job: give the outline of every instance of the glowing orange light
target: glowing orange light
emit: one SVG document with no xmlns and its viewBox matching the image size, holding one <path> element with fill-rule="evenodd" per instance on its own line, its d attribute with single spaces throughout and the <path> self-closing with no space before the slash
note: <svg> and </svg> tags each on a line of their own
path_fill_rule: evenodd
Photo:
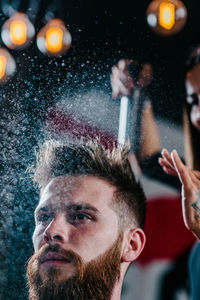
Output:
<svg viewBox="0 0 200 300">
<path fill-rule="evenodd" d="M 0 81 L 5 75 L 6 63 L 7 61 L 5 56 L 1 55 L 0 56 Z"/>
<path fill-rule="evenodd" d="M 1 31 L 1 35 L 3 43 L 8 47 L 8 48 L 17 50 L 19 49 L 23 49 L 29 46 L 34 36 L 35 32 L 34 26 L 33 25 L 28 18 L 28 16 L 23 13 L 19 12 L 18 12 L 14 14 L 3 24 Z"/>
<path fill-rule="evenodd" d="M 160 26 L 161 26 L 167 30 L 169 30 L 174 26 L 175 22 L 175 8 L 174 4 L 168 2 L 164 2 L 160 4 L 159 11 L 159 22 Z"/>
<path fill-rule="evenodd" d="M 70 33 L 66 27 L 65 26 L 63 21 L 59 19 L 51 19 L 40 31 L 37 36 L 36 43 L 39 50 L 44 54 L 46 54 L 52 56 L 59 56 L 65 53 L 70 47 L 72 42 L 72 38 Z"/>
<path fill-rule="evenodd" d="M 23 21 L 19 20 L 14 20 L 16 21 L 12 21 L 10 25 L 10 37 L 13 44 L 17 45 L 21 45 L 25 43 L 27 38 L 27 30 L 26 25 Z"/>
<path fill-rule="evenodd" d="M 16 64 L 14 59 L 8 51 L 4 48 L 0 47 L 0 84 L 4 84 L 5 83 L 12 77 L 15 72 L 16 68 Z"/>
<path fill-rule="evenodd" d="M 187 10 L 184 4 L 181 0 L 153 0 L 149 5 L 147 9 L 146 15 L 147 17 L 147 22 L 151 29 L 155 32 L 161 35 L 167 36 L 175 34 L 179 32 L 184 26 L 186 22 L 187 18 Z"/>
<path fill-rule="evenodd" d="M 57 27 L 52 27 L 48 29 L 46 33 L 46 45 L 47 51 L 54 52 L 52 53 L 56 53 L 60 51 L 62 51 L 61 50 L 63 46 L 63 33 L 62 29 L 61 29 Z"/>
</svg>

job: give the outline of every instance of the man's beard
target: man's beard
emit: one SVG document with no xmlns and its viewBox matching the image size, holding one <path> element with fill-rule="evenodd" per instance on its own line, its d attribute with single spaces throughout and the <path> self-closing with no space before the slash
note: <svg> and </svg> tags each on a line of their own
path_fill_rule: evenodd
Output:
<svg viewBox="0 0 200 300">
<path fill-rule="evenodd" d="M 32 300 L 110 300 L 115 283 L 119 280 L 120 276 L 121 253 L 122 235 L 120 233 L 115 243 L 102 255 L 88 263 L 84 264 L 80 256 L 72 251 L 65 251 L 57 244 L 53 246 L 49 245 L 45 245 L 36 253 L 32 256 L 28 264 L 27 270 L 29 289 L 29 299 Z M 65 278 L 65 280 L 59 280 L 59 275 L 62 275 L 62 266 L 59 268 L 52 267 L 46 270 L 41 273 L 41 264 L 40 259 L 43 254 L 50 251 L 62 254 L 70 260 L 70 265 L 73 264 L 75 271 L 69 278 Z"/>
</svg>

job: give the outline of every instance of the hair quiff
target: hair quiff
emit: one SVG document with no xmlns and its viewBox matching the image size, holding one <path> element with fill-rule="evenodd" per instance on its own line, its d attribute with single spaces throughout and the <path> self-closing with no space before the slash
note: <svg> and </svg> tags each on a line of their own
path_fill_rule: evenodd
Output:
<svg viewBox="0 0 200 300">
<path fill-rule="evenodd" d="M 31 168 L 34 174 L 33 177 L 33 181 L 37 184 L 41 191 L 43 190 L 50 180 L 56 177 L 66 175 L 70 175 L 74 176 L 79 175 L 91 175 L 99 177 L 107 181 L 117 188 L 115 202 L 117 205 L 120 216 L 124 223 L 130 222 L 129 217 L 136 219 L 137 224 L 143 228 L 145 220 L 145 213 L 146 199 L 141 185 L 137 182 L 133 173 L 128 159 L 129 145 L 122 146 L 113 146 L 113 150 L 105 150 L 104 146 L 97 140 L 86 143 L 74 144 L 66 144 L 51 140 L 41 145 L 37 154 L 36 155 L 36 166 Z M 121 212 L 126 210 L 126 216 Z"/>
</svg>

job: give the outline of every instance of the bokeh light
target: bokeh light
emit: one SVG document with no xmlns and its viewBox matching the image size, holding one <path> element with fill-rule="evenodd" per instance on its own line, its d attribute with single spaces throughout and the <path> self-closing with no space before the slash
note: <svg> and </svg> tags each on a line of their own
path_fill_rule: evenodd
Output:
<svg viewBox="0 0 200 300">
<path fill-rule="evenodd" d="M 61 51 L 63 44 L 63 32 L 60 28 L 52 27 L 48 29 L 46 33 L 46 43 L 47 51 L 55 53 L 57 53 Z"/>
<path fill-rule="evenodd" d="M 10 25 L 10 37 L 13 44 L 19 45 L 23 45 L 26 41 L 26 25 L 23 21 L 17 20 L 19 21 L 13 21 Z"/>
<path fill-rule="evenodd" d="M 157 33 L 161 35 L 171 35 L 177 33 L 182 29 L 186 22 L 187 18 L 187 11 L 185 5 L 179 0 L 155 0 L 150 3 L 150 4 L 147 9 L 147 22 L 151 29 Z"/>
<path fill-rule="evenodd" d="M 24 13 L 22 13 L 18 12 L 10 17 L 4 24 L 2 28 L 1 34 L 2 40 L 7 47 L 11 49 L 23 49 L 29 46 L 34 36 L 35 32 L 34 26 L 33 25 L 28 18 Z"/>
<path fill-rule="evenodd" d="M 70 32 L 67 29 L 64 24 L 62 20 L 58 19 L 52 19 L 41 29 L 37 36 L 37 45 L 40 51 L 44 54 L 46 54 L 52 56 L 59 56 L 63 54 L 70 48 L 72 40 Z"/>
<path fill-rule="evenodd" d="M 14 73 L 16 69 L 16 64 L 14 59 L 6 49 L 2 48 L 0 48 L 0 84 L 7 82 Z"/>
<path fill-rule="evenodd" d="M 160 4 L 159 9 L 159 22 L 160 26 L 168 30 L 169 30 L 174 26 L 175 22 L 175 7 L 173 3 L 170 3 L 164 2 Z"/>
</svg>

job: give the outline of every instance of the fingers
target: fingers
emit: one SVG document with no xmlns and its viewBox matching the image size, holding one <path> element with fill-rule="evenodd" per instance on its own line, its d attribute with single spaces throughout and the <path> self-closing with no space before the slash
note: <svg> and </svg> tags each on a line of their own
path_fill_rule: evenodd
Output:
<svg viewBox="0 0 200 300">
<path fill-rule="evenodd" d="M 195 173 L 195 172 L 199 172 L 198 171 L 190 170 L 190 176 L 193 183 L 199 188 L 200 188 L 200 178 L 197 177 Z"/>
<path fill-rule="evenodd" d="M 191 170 L 183 164 L 183 163 L 179 157 L 178 153 L 174 149 L 171 154 L 165 149 L 163 149 L 161 153 L 163 157 L 164 158 L 159 158 L 159 163 L 163 168 L 163 169 L 166 173 L 171 175 L 174 176 L 179 176 L 181 183 L 185 185 L 188 183 L 188 186 L 192 182 L 196 185 L 200 186 L 200 172 L 195 170 Z"/>
<path fill-rule="evenodd" d="M 176 170 L 178 174 L 180 180 L 183 185 L 186 189 L 192 187 L 190 186 L 194 184 L 193 183 L 191 179 L 189 167 L 188 169 L 183 163 L 179 157 L 179 156 L 176 150 L 173 150 L 171 154 L 172 159 Z"/>
<path fill-rule="evenodd" d="M 128 69 L 129 65 L 134 61 L 126 59 L 121 59 L 118 63 L 118 67 L 120 71 L 128 71 Z"/>
<path fill-rule="evenodd" d="M 112 67 L 112 73 L 110 77 L 111 81 L 112 91 L 112 97 L 116 99 L 117 98 L 119 98 L 123 96 L 130 96 L 133 90 L 135 84 L 134 83 L 133 79 L 130 74 L 128 70 L 128 67 L 131 62 L 131 60 L 120 60 L 118 64 Z"/>
<path fill-rule="evenodd" d="M 193 173 L 198 180 L 200 180 L 200 172 L 199 171 L 193 170 Z"/>
<path fill-rule="evenodd" d="M 130 96 L 135 86 L 134 80 L 133 79 L 130 74 L 129 69 L 129 65 L 133 63 L 133 60 L 125 59 L 121 59 L 118 63 L 117 65 L 113 66 L 112 70 L 111 79 L 111 85 L 113 90 L 112 94 L 113 98 L 119 98 L 123 96 Z M 140 87 L 144 87 L 151 83 L 152 77 L 152 67 L 149 63 L 145 63 L 147 64 L 144 64 L 139 74 L 138 80 L 137 83 Z"/>
<path fill-rule="evenodd" d="M 171 167 L 171 166 L 165 159 L 161 158 L 160 157 L 158 161 L 159 163 L 163 168 L 164 171 L 168 174 L 174 176 L 178 176 L 178 175 L 174 167 Z"/>
<path fill-rule="evenodd" d="M 174 164 L 172 160 L 171 156 L 167 149 L 164 148 L 161 153 L 162 157 L 163 155 L 164 160 L 168 162 L 168 163 L 171 167 L 171 168 L 175 169 Z"/>
<path fill-rule="evenodd" d="M 172 170 L 171 168 L 163 167 L 164 172 L 172 176 L 178 176 L 176 171 Z"/>
</svg>

